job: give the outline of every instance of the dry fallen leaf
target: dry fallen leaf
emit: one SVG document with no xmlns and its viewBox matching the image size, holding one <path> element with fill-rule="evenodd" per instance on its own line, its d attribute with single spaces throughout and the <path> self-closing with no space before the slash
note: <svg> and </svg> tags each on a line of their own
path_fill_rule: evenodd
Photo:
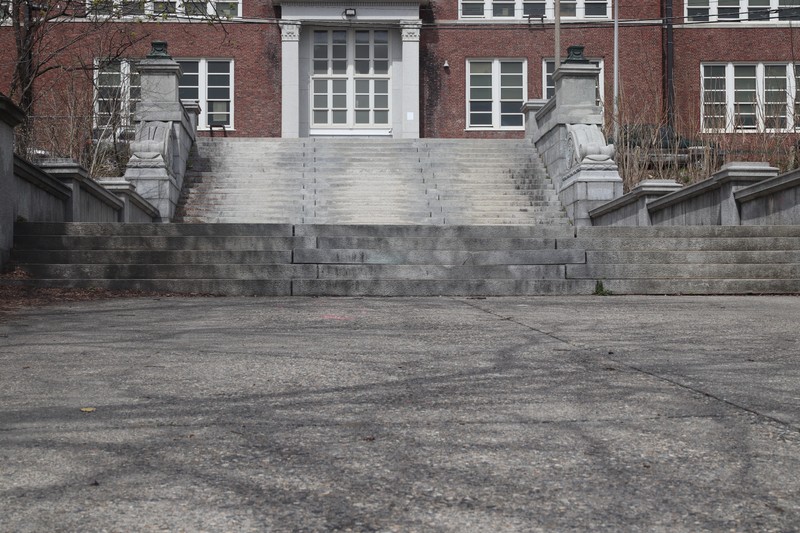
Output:
<svg viewBox="0 0 800 533">
<path fill-rule="evenodd" d="M 92 407 L 85 407 L 80 409 L 82 412 L 87 413 L 95 412 L 96 410 L 96 408 Z"/>
</svg>

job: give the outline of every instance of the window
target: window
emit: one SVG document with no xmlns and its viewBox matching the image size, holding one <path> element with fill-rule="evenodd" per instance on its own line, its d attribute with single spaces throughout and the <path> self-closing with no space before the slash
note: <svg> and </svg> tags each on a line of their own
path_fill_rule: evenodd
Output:
<svg viewBox="0 0 800 533">
<path fill-rule="evenodd" d="M 233 127 L 233 63 L 229 60 L 218 60 L 201 59 L 197 60 L 176 60 L 181 67 L 182 73 L 179 82 L 179 95 L 181 100 L 198 102 L 201 108 L 198 127 L 203 128 L 218 126 Z"/>
<path fill-rule="evenodd" d="M 526 79 L 526 61 L 517 59 L 474 59 L 467 62 L 467 124 L 470 129 L 522 129 L 524 125 L 522 106 L 527 96 Z"/>
<path fill-rule="evenodd" d="M 687 20 L 695 22 L 704 22 L 709 20 L 710 11 L 709 0 L 688 0 L 687 5 Z"/>
<path fill-rule="evenodd" d="M 800 20 L 800 0 L 779 0 L 779 5 L 778 14 L 780 20 Z"/>
<path fill-rule="evenodd" d="M 800 20 L 800 0 L 687 0 L 685 16 L 688 22 L 740 21 L 759 22 L 765 22 L 777 20 Z"/>
<path fill-rule="evenodd" d="M 320 128 L 387 128 L 390 122 L 390 69 L 389 30 L 336 29 L 338 30 L 313 30 L 312 95 L 312 126 Z"/>
<path fill-rule="evenodd" d="M 703 130 L 728 132 L 741 131 L 783 131 L 799 127 L 800 104 L 798 91 L 800 74 L 800 65 L 784 64 L 729 64 L 702 64 L 702 108 L 701 125 Z"/>
<path fill-rule="evenodd" d="M 462 18 L 508 19 L 513 18 L 521 19 L 526 17 L 555 19 L 555 0 L 460 0 L 460 13 Z M 566 19 L 601 18 L 609 18 L 611 10 L 611 0 L 560 0 L 561 17 Z"/>
<path fill-rule="evenodd" d="M 120 139 L 131 138 L 134 128 L 134 116 L 136 104 L 140 99 L 141 90 L 140 77 L 136 69 L 136 63 L 128 60 L 113 60 L 108 62 L 96 61 L 97 67 L 95 74 L 95 110 L 94 117 L 95 137 L 101 140 Z"/>
<path fill-rule="evenodd" d="M 542 93 L 546 99 L 552 98 L 555 93 L 555 85 L 553 77 L 556 62 L 552 59 L 545 59 L 543 62 L 543 89 Z M 601 72 L 598 76 L 596 85 L 597 91 L 597 99 L 596 103 L 599 107 L 603 105 L 604 91 L 604 60 L 596 59 L 598 60 L 590 60 L 592 64 L 600 68 Z"/>
<path fill-rule="evenodd" d="M 183 0 L 87 0 L 87 7 L 90 13 L 97 15 L 120 16 L 144 16 L 159 17 L 175 15 L 180 16 L 189 16 L 218 17 L 222 19 L 236 18 L 241 17 L 241 1 Z"/>
</svg>

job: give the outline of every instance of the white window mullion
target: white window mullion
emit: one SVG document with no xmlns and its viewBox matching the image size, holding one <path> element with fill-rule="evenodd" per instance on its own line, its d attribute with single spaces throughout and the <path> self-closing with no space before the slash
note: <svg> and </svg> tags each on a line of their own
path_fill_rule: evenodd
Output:
<svg viewBox="0 0 800 533">
<path fill-rule="evenodd" d="M 765 107 L 765 73 L 764 64 L 760 63 L 756 65 L 756 105 L 757 131 L 765 131 L 765 118 L 766 114 Z"/>
<path fill-rule="evenodd" d="M 734 70 L 734 66 L 731 62 L 726 65 L 726 99 L 727 107 L 726 132 L 731 132 L 735 131 L 735 92 L 734 88 L 735 84 Z"/>
</svg>

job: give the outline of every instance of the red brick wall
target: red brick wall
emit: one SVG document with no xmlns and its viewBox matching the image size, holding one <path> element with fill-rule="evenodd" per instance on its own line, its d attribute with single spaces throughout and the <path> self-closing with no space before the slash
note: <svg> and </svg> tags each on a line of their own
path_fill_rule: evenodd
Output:
<svg viewBox="0 0 800 533">
<path fill-rule="evenodd" d="M 113 30 L 130 32 L 140 42 L 124 54 L 130 57 L 143 57 L 148 52 L 150 40 L 167 40 L 173 57 L 231 58 L 235 61 L 234 83 L 235 127 L 234 136 L 281 136 L 281 44 L 279 27 L 274 23 L 226 23 L 224 27 L 190 23 L 110 24 L 105 31 L 88 37 L 59 57 L 56 62 L 61 66 L 39 81 L 37 88 L 42 96 L 57 95 L 75 83 L 90 92 L 89 81 L 65 72 L 82 62 L 89 65 Z M 458 22 L 458 0 L 434 2 L 431 7 L 420 9 L 424 24 L 421 41 L 421 135 L 428 137 L 520 137 L 522 132 L 466 131 L 466 59 L 471 58 L 527 58 L 528 98 L 542 98 L 542 58 L 553 56 L 553 24 L 495 24 Z M 681 130 L 696 131 L 699 126 L 700 64 L 707 61 L 792 61 L 792 43 L 800 43 L 800 30 L 774 27 L 697 27 L 675 30 L 675 72 L 677 113 Z M 620 37 L 621 111 L 623 123 L 660 123 L 662 119 L 662 85 L 661 26 L 656 23 L 638 26 L 622 25 Z M 569 44 L 584 44 L 588 57 L 605 59 L 605 111 L 610 118 L 613 89 L 613 29 L 609 20 L 597 23 L 562 24 L 562 55 Z M 661 14 L 659 0 L 621 3 L 621 19 L 658 20 Z M 270 0 L 244 1 L 244 17 L 270 20 L 277 14 Z M 0 91 L 9 92 L 12 68 L 11 54 L 0 54 Z M 89 24 L 75 23 L 53 34 L 54 45 L 90 28 Z M 8 26 L 0 28 L 0 50 L 13 50 L 12 30 Z M 683 1 L 675 1 L 675 16 L 683 15 Z M 442 66 L 446 60 L 451 65 L 447 71 Z"/>
</svg>

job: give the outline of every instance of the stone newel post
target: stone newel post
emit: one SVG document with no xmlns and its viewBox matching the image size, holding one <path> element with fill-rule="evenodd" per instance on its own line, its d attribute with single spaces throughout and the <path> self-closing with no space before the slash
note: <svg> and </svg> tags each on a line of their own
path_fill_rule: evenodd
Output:
<svg viewBox="0 0 800 533">
<path fill-rule="evenodd" d="M 135 141 L 131 145 L 132 156 L 127 166 L 125 179 L 133 183 L 138 193 L 158 209 L 162 221 L 170 221 L 173 217 L 182 185 L 189 151 L 195 138 L 199 106 L 184 107 L 179 100 L 179 86 L 180 66 L 168 55 L 166 42 L 155 41 L 151 52 L 138 66 L 141 78 L 141 100 L 137 107 L 135 119 L 137 124 Z"/>
<path fill-rule="evenodd" d="M 522 107 L 528 116 L 526 135 L 535 143 L 569 217 L 575 225 L 591 225 L 590 210 L 622 195 L 622 181 L 614 161 L 615 149 L 613 145 L 608 144 L 602 132 L 603 119 L 602 112 L 596 101 L 596 80 L 601 70 L 584 58 L 582 46 L 570 46 L 567 60 L 554 72 L 555 96 L 548 101 L 538 100 L 529 101 Z"/>
</svg>

